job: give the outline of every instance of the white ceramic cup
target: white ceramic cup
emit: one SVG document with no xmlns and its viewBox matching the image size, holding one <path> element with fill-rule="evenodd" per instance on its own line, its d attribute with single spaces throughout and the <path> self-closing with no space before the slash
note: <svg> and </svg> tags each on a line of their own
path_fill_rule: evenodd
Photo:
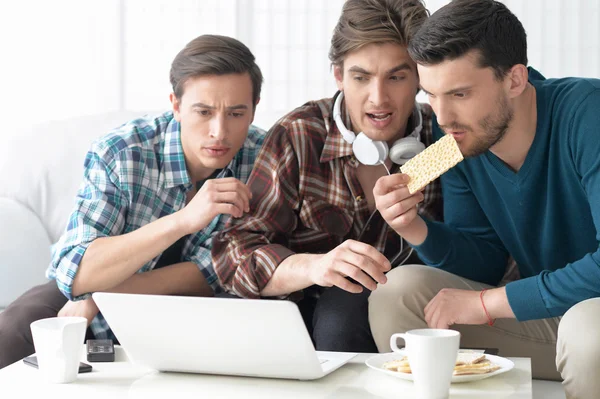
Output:
<svg viewBox="0 0 600 399">
<path fill-rule="evenodd" d="M 393 334 L 390 339 L 390 345 L 394 353 L 401 350 L 397 345 L 397 339 L 402 338 L 406 345 L 405 353 L 408 358 L 418 399 L 448 399 L 451 381 L 460 343 L 460 332 L 447 329 L 417 329 L 402 333 Z"/>
<path fill-rule="evenodd" d="M 87 319 L 83 317 L 53 317 L 34 321 L 30 326 L 32 333 L 39 369 L 45 380 L 52 383 L 68 383 L 74 381 L 77 377 L 80 359 L 87 326 Z"/>
</svg>

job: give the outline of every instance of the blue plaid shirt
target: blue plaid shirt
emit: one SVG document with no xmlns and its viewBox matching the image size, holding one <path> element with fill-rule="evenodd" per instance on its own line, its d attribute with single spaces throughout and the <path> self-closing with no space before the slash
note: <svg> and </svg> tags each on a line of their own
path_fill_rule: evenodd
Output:
<svg viewBox="0 0 600 399">
<path fill-rule="evenodd" d="M 193 187 L 187 171 L 180 136 L 180 127 L 170 111 L 158 116 L 139 118 L 123 125 L 93 143 L 84 163 L 84 180 L 78 191 L 75 208 L 69 218 L 66 230 L 52 249 L 52 259 L 45 275 L 50 279 L 55 279 L 60 290 L 70 300 L 86 299 L 90 294 L 72 298 L 72 285 L 81 260 L 87 248 L 95 238 L 126 234 L 169 214 L 179 211 L 186 205 L 186 195 Z M 181 262 L 192 262 L 197 265 L 212 288 L 218 293 L 220 289 L 211 261 L 211 250 L 213 235 L 224 227 L 229 215 L 219 215 L 206 228 L 189 236 L 184 245 L 181 256 Z M 264 139 L 265 132 L 251 125 L 245 143 L 226 168 L 220 171 L 216 178 L 235 177 L 245 183 Z M 92 331 L 97 339 L 114 337 L 102 315 L 98 314 L 91 324 Z M 152 270 L 161 256 L 158 256 L 140 268 L 137 273 Z"/>
</svg>

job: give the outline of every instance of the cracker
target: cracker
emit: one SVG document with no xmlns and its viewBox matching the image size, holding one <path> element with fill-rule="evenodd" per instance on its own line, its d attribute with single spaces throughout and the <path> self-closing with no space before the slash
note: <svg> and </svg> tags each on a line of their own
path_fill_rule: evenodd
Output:
<svg viewBox="0 0 600 399">
<path fill-rule="evenodd" d="M 388 370 L 408 373 L 412 373 L 411 372 L 407 356 L 405 356 L 400 359 L 393 360 L 386 362 L 382 365 L 383 368 Z"/>
<path fill-rule="evenodd" d="M 486 360 L 485 354 L 481 353 L 473 352 L 459 352 L 457 356 L 456 364 L 457 366 L 464 365 L 469 365 L 479 363 L 485 360 Z"/>
<path fill-rule="evenodd" d="M 453 375 L 457 376 L 461 375 L 484 374 L 490 373 L 501 368 L 500 366 L 490 362 L 483 353 L 461 353 L 459 352 L 454 370 Z M 404 373 L 411 373 L 411 371 L 407 356 L 403 356 L 402 358 L 393 360 L 383 363 L 382 367 L 387 370 Z"/>
<path fill-rule="evenodd" d="M 410 176 L 410 181 L 407 186 L 411 194 L 415 193 L 437 178 L 464 159 L 462 154 L 453 136 L 446 133 L 446 135 L 410 160 L 400 168 L 401 172 Z"/>
<path fill-rule="evenodd" d="M 492 363 L 488 359 L 474 364 L 468 364 L 457 366 L 455 366 L 453 374 L 456 376 L 459 375 L 485 374 L 490 373 L 499 369 L 501 367 Z"/>
</svg>

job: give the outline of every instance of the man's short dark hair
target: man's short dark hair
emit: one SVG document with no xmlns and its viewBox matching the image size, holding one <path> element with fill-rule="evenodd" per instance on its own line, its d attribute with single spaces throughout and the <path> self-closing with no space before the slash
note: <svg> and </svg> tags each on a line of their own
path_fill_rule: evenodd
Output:
<svg viewBox="0 0 600 399">
<path fill-rule="evenodd" d="M 497 1 L 489 0 L 454 0 L 434 13 L 423 25 L 409 44 L 409 53 L 415 62 L 422 65 L 435 65 L 448 60 L 454 60 L 474 50 L 478 51 L 480 67 L 491 67 L 498 79 L 502 79 L 513 66 L 519 64 L 527 65 L 527 50 L 526 33 L 521 23 L 513 13 L 503 4 Z"/>
<path fill-rule="evenodd" d="M 191 78 L 209 75 L 238 74 L 248 73 L 252 81 L 253 95 L 253 105 L 256 106 L 259 101 L 263 79 L 260 69 L 255 62 L 255 57 L 247 47 L 238 40 L 230 37 L 217 35 L 202 35 L 189 42 L 176 56 L 172 63 L 170 73 L 170 81 L 176 98 L 180 100 L 183 94 L 185 83 Z"/>
</svg>

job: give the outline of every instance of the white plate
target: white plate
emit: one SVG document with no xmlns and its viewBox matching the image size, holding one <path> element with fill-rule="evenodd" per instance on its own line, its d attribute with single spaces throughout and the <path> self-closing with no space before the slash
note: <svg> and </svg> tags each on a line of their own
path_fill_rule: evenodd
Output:
<svg viewBox="0 0 600 399">
<path fill-rule="evenodd" d="M 366 360 L 366 365 L 375 370 L 397 378 L 408 380 L 413 380 L 412 374 L 392 371 L 383 368 L 383 364 L 388 361 L 400 359 L 404 356 L 404 351 L 398 352 L 386 353 L 373 356 Z M 493 372 L 484 374 L 462 375 L 452 377 L 452 383 L 458 383 L 474 381 L 485 379 L 509 371 L 514 367 L 514 363 L 510 360 L 502 357 L 486 354 L 486 358 L 490 360 L 490 362 L 500 366 L 501 368 Z"/>
</svg>

